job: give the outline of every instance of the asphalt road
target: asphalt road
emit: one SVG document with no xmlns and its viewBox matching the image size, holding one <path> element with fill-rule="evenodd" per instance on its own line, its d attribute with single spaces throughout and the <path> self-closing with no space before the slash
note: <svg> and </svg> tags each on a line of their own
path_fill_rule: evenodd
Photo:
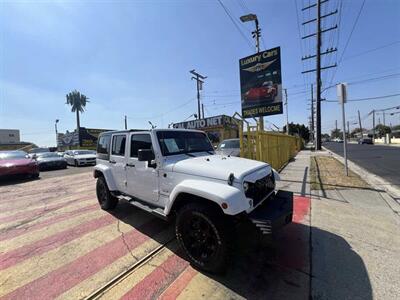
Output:
<svg viewBox="0 0 400 300">
<path fill-rule="evenodd" d="M 87 172 L 92 172 L 93 168 L 93 166 L 82 166 L 80 167 L 68 166 L 67 169 L 59 169 L 42 171 L 41 170 L 39 179 L 34 179 L 28 178 L 24 176 L 20 176 L 9 178 L 4 178 L 0 179 L 0 186 L 5 186 L 19 184 L 27 182 L 34 180 L 42 180 L 47 179 L 64 176 L 84 173 Z"/>
<path fill-rule="evenodd" d="M 392 184 L 400 187 L 400 147 L 374 145 L 362 144 L 364 145 L 354 144 L 347 144 L 348 159 L 370 172 L 386 180 Z M 323 144 L 326 148 L 343 157 L 343 143 L 328 142 Z"/>
</svg>

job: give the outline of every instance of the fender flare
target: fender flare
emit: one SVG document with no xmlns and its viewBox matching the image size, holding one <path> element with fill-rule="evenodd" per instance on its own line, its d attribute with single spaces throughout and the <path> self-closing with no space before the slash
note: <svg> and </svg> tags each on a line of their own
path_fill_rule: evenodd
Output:
<svg viewBox="0 0 400 300">
<path fill-rule="evenodd" d="M 99 164 L 99 165 L 94 166 L 94 178 L 99 177 L 95 175 L 96 173 L 96 171 L 102 173 L 102 174 L 106 181 L 108 187 L 110 191 L 116 191 L 117 189 L 116 183 L 115 182 L 111 173 L 111 169 L 107 166 Z"/>
<path fill-rule="evenodd" d="M 203 180 L 195 180 L 189 179 L 181 182 L 173 189 L 169 196 L 169 200 L 165 207 L 164 212 L 167 216 L 169 214 L 179 194 L 184 193 L 192 195 L 206 199 L 215 203 L 220 207 L 224 214 L 229 215 L 236 215 L 250 208 L 250 205 L 242 191 L 236 187 L 228 185 L 226 182 L 214 182 Z M 221 207 L 222 203 L 226 203 L 228 206 L 225 210 Z"/>
</svg>

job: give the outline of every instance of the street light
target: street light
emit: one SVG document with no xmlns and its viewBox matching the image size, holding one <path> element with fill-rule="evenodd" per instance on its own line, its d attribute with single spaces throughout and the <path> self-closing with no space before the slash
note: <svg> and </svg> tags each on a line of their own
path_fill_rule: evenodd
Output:
<svg viewBox="0 0 400 300">
<path fill-rule="evenodd" d="M 240 19 L 243 23 L 253 21 L 255 21 L 256 30 L 254 31 L 252 31 L 252 37 L 255 38 L 256 42 L 256 47 L 257 53 L 260 52 L 259 42 L 259 38 L 261 35 L 261 30 L 259 27 L 257 16 L 254 14 L 248 14 L 240 17 Z"/>
<path fill-rule="evenodd" d="M 259 27 L 259 25 L 257 17 L 255 14 L 248 14 L 240 17 L 240 19 L 243 23 L 247 22 L 254 21 L 255 23 L 256 28 L 255 31 L 252 31 L 252 37 L 255 38 L 256 42 L 256 50 L 258 54 L 260 51 L 260 46 L 259 39 L 261 35 L 261 30 Z M 262 131 L 264 131 L 264 119 L 265 118 L 261 117 L 259 119 L 259 124 Z"/>
</svg>

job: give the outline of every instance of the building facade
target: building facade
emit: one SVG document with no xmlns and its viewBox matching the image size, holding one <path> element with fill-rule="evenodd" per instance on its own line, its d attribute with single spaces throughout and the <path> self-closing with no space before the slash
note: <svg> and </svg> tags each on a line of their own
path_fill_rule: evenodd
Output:
<svg viewBox="0 0 400 300">
<path fill-rule="evenodd" d="M 0 129 L 0 144 L 9 144 L 20 143 L 20 131 L 16 129 Z"/>
</svg>

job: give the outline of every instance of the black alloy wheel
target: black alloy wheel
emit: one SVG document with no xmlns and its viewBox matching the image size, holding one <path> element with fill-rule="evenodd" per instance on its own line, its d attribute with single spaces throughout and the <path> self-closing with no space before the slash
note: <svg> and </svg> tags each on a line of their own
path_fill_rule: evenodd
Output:
<svg viewBox="0 0 400 300">
<path fill-rule="evenodd" d="M 228 245 L 229 239 L 229 228 L 223 214 L 213 207 L 196 203 L 192 203 L 185 206 L 179 210 L 176 222 L 176 233 L 178 241 L 191 262 L 194 266 L 208 272 L 215 273 L 225 272 L 230 254 Z"/>
<path fill-rule="evenodd" d="M 97 179 L 96 186 L 96 192 L 97 198 L 101 208 L 104 210 L 111 210 L 115 208 L 118 203 L 118 199 L 112 195 L 111 194 L 109 190 L 106 182 L 104 178 L 105 177 L 100 177 Z"/>
</svg>

